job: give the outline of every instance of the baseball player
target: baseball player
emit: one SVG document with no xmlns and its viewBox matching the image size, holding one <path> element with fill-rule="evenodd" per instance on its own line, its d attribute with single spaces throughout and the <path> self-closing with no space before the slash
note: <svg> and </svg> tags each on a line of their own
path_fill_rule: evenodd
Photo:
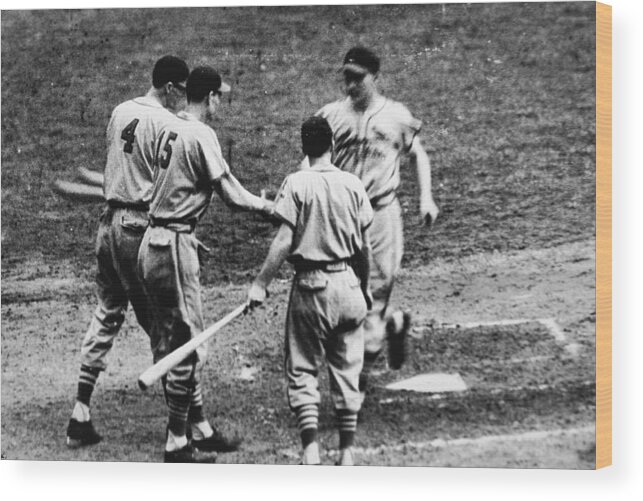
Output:
<svg viewBox="0 0 643 501">
<path fill-rule="evenodd" d="M 123 322 L 128 303 L 131 303 L 139 323 L 147 333 L 150 329 L 150 314 L 140 282 L 136 275 L 136 262 L 139 246 L 147 224 L 147 213 L 152 190 L 152 171 L 153 143 L 162 125 L 173 117 L 172 113 L 181 109 L 185 104 L 185 84 L 189 71 L 185 61 L 173 56 L 165 56 L 157 61 L 152 72 L 152 88 L 143 96 L 122 103 L 113 110 L 107 129 L 107 160 L 104 173 L 103 190 L 107 205 L 100 217 L 96 246 L 97 266 L 97 290 L 98 304 L 81 347 L 81 363 L 76 402 L 67 430 L 66 443 L 71 447 L 95 444 L 101 440 L 90 419 L 90 400 L 99 375 L 106 367 L 106 357 Z"/>
<path fill-rule="evenodd" d="M 155 143 L 154 184 L 149 215 L 151 224 L 146 231 L 139 252 L 138 269 L 152 308 L 151 342 L 155 362 L 203 331 L 202 303 L 199 280 L 200 274 L 199 251 L 204 248 L 194 234 L 195 226 L 208 207 L 214 191 L 231 207 L 242 210 L 252 210 L 269 214 L 273 204 L 246 191 L 232 174 L 223 156 L 216 134 L 205 122 L 211 120 L 220 104 L 222 93 L 230 91 L 230 87 L 222 81 L 220 76 L 212 67 L 198 67 L 191 72 L 187 80 L 187 107 L 162 129 Z M 197 462 L 201 459 L 193 452 L 193 446 L 202 451 L 217 450 L 200 447 L 199 442 L 212 434 L 212 429 L 203 416 L 195 416 L 195 400 L 202 401 L 199 380 L 206 349 L 204 344 L 198 350 L 170 371 L 164 379 L 165 395 L 169 413 L 164 462 Z M 188 420 L 191 424 L 192 442 L 187 439 Z"/>
<path fill-rule="evenodd" d="M 282 222 L 261 270 L 247 294 L 251 308 L 265 301 L 267 287 L 285 259 L 293 263 L 296 272 L 289 301 L 286 325 L 286 358 L 287 392 L 290 408 L 296 413 L 303 449 L 302 464 L 320 464 L 319 449 L 317 441 L 318 411 L 320 400 L 317 377 L 324 354 L 328 365 L 331 394 L 337 417 L 340 447 L 339 465 L 354 465 L 353 444 L 358 414 L 362 400 L 358 389 L 364 351 L 363 324 L 371 299 L 368 289 L 369 253 L 367 230 L 372 220 L 373 212 L 362 184 L 356 176 L 341 171 L 331 163 L 332 131 L 327 121 L 320 117 L 312 117 L 303 124 L 301 131 L 303 153 L 309 157 L 310 169 L 297 171 L 286 178 L 276 199 L 274 213 Z"/>
<path fill-rule="evenodd" d="M 420 196 L 420 212 L 424 222 L 429 226 L 436 218 L 439 211 L 432 197 L 430 161 L 417 135 L 421 124 L 404 105 L 383 96 L 377 90 L 377 80 L 380 68 L 380 59 L 370 50 L 363 47 L 353 47 L 346 53 L 342 68 L 346 97 L 322 107 L 316 114 L 327 119 L 333 131 L 334 143 L 331 159 L 336 166 L 359 177 L 365 188 L 374 211 L 374 217 L 370 232 L 371 252 L 371 272 L 370 283 L 373 296 L 373 305 L 368 314 L 365 325 L 365 352 L 364 369 L 360 383 L 361 389 L 365 391 L 368 375 L 384 345 L 385 338 L 389 339 L 389 366 L 398 370 L 404 361 L 404 347 L 411 320 L 409 313 L 398 311 L 388 314 L 387 309 L 394 281 L 400 269 L 403 250 L 402 216 L 397 191 L 400 181 L 400 163 L 403 155 L 409 154 L 416 164 Z M 306 169 L 306 159 L 301 166 Z"/>
</svg>

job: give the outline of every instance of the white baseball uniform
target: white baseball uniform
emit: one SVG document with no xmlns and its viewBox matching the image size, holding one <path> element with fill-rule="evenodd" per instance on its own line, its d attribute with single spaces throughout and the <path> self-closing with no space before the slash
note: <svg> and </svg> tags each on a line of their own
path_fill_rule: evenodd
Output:
<svg viewBox="0 0 643 501">
<path fill-rule="evenodd" d="M 361 405 L 358 383 L 364 356 L 363 324 L 367 310 L 359 281 L 348 261 L 363 248 L 362 233 L 371 224 L 373 212 L 363 187 L 358 178 L 329 164 L 292 174 L 286 178 L 277 197 L 274 213 L 293 229 L 293 242 L 288 260 L 295 266 L 296 272 L 289 303 L 286 326 L 286 370 L 288 381 L 288 397 L 292 410 L 311 404 L 318 405 L 320 401 L 317 378 L 320 362 L 325 357 L 328 363 L 331 394 L 335 409 L 357 412 Z"/>
<path fill-rule="evenodd" d="M 203 330 L 202 304 L 201 300 L 199 250 L 202 245 L 194 234 L 195 225 L 209 205 L 213 192 L 213 182 L 230 171 L 223 157 L 216 134 L 211 128 L 185 112 L 181 112 L 162 129 L 155 144 L 154 186 L 150 208 L 150 226 L 145 233 L 139 254 L 139 271 L 152 307 L 153 319 L 151 326 L 152 349 L 156 361 L 183 344 Z M 196 352 L 170 371 L 167 376 L 166 395 L 183 406 L 199 379 L 199 373 L 207 350 L 203 344 Z"/>
<path fill-rule="evenodd" d="M 377 323 L 367 320 L 373 317 L 384 319 L 395 278 L 400 269 L 403 251 L 403 226 L 401 210 L 396 194 L 400 181 L 400 165 L 402 156 L 408 152 L 422 124 L 418 119 L 414 118 L 403 104 L 381 96 L 363 112 L 355 111 L 348 97 L 324 106 L 317 114 L 327 119 L 333 131 L 334 144 L 332 162 L 341 169 L 354 174 L 361 179 L 375 212 L 369 235 L 372 248 L 370 284 L 374 302 L 366 322 L 365 339 L 366 350 L 372 353 L 380 351 L 385 333 L 368 327 Z"/>
<path fill-rule="evenodd" d="M 139 246 L 148 223 L 147 210 L 152 191 L 153 178 L 152 169 L 154 140 L 164 124 L 174 119 L 174 115 L 162 106 L 158 100 L 149 96 L 143 96 L 122 103 L 113 110 L 107 129 L 107 159 L 104 175 L 104 194 L 108 204 L 101 215 L 96 244 L 97 266 L 97 292 L 99 303 L 82 345 L 81 352 L 81 364 L 92 369 L 105 370 L 106 364 L 105 359 L 123 322 L 128 303 L 131 302 L 139 324 L 149 335 L 150 323 L 150 313 L 136 269 Z"/>
</svg>

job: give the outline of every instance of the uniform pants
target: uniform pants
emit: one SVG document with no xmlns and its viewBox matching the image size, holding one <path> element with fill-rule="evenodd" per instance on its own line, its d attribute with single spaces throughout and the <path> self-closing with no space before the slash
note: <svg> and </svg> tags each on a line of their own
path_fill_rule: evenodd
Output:
<svg viewBox="0 0 643 501">
<path fill-rule="evenodd" d="M 152 318 L 150 334 L 153 356 L 155 362 L 187 342 L 203 330 L 203 323 L 198 250 L 201 244 L 192 232 L 179 232 L 163 227 L 149 227 L 144 235 L 139 252 L 138 269 L 148 296 Z M 205 344 L 167 373 L 166 394 L 168 398 L 177 398 L 184 402 L 186 397 L 191 396 L 207 353 Z"/>
<path fill-rule="evenodd" d="M 324 357 L 328 366 L 331 396 L 336 410 L 343 409 L 358 412 L 361 404 L 358 382 L 363 363 L 364 348 L 362 327 L 367 308 L 358 279 L 350 266 L 347 270 L 335 272 L 309 271 L 297 273 L 292 286 L 286 324 L 286 359 L 287 393 L 290 406 L 293 410 L 305 404 L 320 404 L 317 375 Z"/>
<path fill-rule="evenodd" d="M 369 237 L 371 245 L 370 278 L 369 278 L 371 291 L 373 296 L 373 308 L 369 311 L 365 324 L 365 350 L 369 353 L 378 353 L 382 348 L 385 337 L 386 314 L 395 279 L 400 270 L 403 252 L 403 223 L 399 201 L 395 198 L 391 203 L 374 209 L 373 221 L 369 229 Z"/>
<path fill-rule="evenodd" d="M 139 324 L 149 335 L 151 318 L 142 285 L 137 275 L 137 258 L 140 244 L 148 223 L 146 211 L 106 208 L 101 215 L 96 243 L 97 271 L 96 279 L 98 304 L 81 347 L 81 365 L 104 371 L 106 367 L 106 358 L 122 325 L 129 301 L 133 308 Z"/>
</svg>

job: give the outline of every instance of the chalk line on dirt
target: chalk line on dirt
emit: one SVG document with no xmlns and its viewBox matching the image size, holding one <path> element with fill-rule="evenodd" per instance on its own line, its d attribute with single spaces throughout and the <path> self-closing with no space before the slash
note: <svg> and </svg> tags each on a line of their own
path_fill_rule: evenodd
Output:
<svg viewBox="0 0 643 501">
<path fill-rule="evenodd" d="M 437 439 L 416 442 L 412 441 L 394 445 L 383 445 L 367 448 L 355 447 L 354 452 L 360 456 L 375 456 L 393 452 L 406 452 L 410 450 L 441 449 L 452 447 L 473 446 L 509 442 L 524 442 L 535 441 L 564 436 L 570 436 L 591 433 L 595 433 L 595 425 L 589 425 L 583 427 L 525 432 L 517 434 L 511 434 L 491 435 L 473 438 L 469 437 L 453 439 Z M 299 459 L 300 455 L 294 448 L 280 451 L 283 456 L 295 459 Z M 325 452 L 326 456 L 333 457 L 338 454 L 338 450 L 332 449 Z"/>
</svg>

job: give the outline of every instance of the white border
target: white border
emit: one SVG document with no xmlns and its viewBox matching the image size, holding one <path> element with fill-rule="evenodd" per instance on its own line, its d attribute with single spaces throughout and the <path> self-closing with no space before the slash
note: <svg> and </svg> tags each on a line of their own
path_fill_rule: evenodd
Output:
<svg viewBox="0 0 643 501">
<path fill-rule="evenodd" d="M 643 7 L 637 0 L 612 0 L 613 10 L 614 119 L 613 144 L 613 208 L 614 268 L 613 287 L 614 319 L 613 323 L 614 425 L 614 466 L 597 472 L 578 471 L 421 468 L 307 468 L 252 466 L 200 466 L 97 463 L 0 462 L 0 492 L 4 499 L 25 499 L 70 500 L 85 498 L 94 500 L 141 499 L 184 501 L 189 499 L 324 500 L 384 500 L 429 499 L 503 500 L 582 499 L 634 499 L 643 489 L 642 391 L 642 332 L 640 319 L 643 249 L 641 245 L 641 231 L 643 216 L 641 176 L 643 169 L 640 155 L 642 106 L 641 56 Z M 178 6 L 179 1 L 105 1 L 99 2 L 58 2 L 56 8 Z M 327 3 L 347 2 L 268 2 L 262 1 L 220 2 L 191 0 L 189 6 Z M 45 1 L 1 1 L 0 8 L 52 8 Z M 376 3 L 356 0 L 349 3 Z M 390 0 L 385 3 L 407 3 Z"/>
</svg>

